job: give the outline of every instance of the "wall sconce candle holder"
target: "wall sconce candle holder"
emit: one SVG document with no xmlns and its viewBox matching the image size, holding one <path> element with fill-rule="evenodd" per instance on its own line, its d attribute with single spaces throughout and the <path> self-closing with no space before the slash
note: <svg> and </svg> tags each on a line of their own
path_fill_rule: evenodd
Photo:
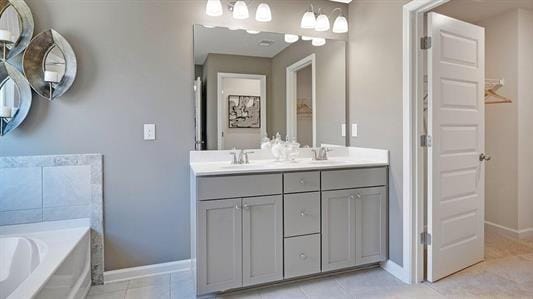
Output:
<svg viewBox="0 0 533 299">
<path fill-rule="evenodd" d="M 6 13 L 7 9 L 11 7 L 15 10 L 18 18 L 18 22 L 20 29 L 20 34 L 12 39 L 13 38 L 3 38 L 6 40 L 3 44 L 3 53 L 4 61 L 12 59 L 24 51 L 31 41 L 34 31 L 34 20 L 30 9 L 26 3 L 22 0 L 0 0 L 0 16 Z"/>
<path fill-rule="evenodd" d="M 13 81 L 13 88 L 17 91 L 12 93 L 18 95 L 17 99 L 18 103 L 17 107 L 12 107 L 4 106 L 0 107 L 0 136 L 3 136 L 21 125 L 28 114 L 32 103 L 32 93 L 29 83 L 22 73 L 8 63 L 4 62 L 0 62 L 0 91 L 7 87 L 8 82 Z"/>
</svg>

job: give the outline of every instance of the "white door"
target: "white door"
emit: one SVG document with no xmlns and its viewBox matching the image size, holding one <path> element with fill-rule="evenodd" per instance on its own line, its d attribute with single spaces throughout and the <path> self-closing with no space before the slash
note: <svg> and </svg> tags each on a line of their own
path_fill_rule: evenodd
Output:
<svg viewBox="0 0 533 299">
<path fill-rule="evenodd" d="M 195 149 L 198 150 L 202 150 L 202 145 L 203 143 L 201 133 L 202 126 L 201 113 L 202 86 L 202 81 L 200 77 L 198 77 L 195 81 L 194 85 L 195 95 L 195 126 L 196 130 L 195 133 Z"/>
<path fill-rule="evenodd" d="M 428 51 L 429 133 L 432 139 L 428 152 L 428 231 L 431 235 L 428 247 L 427 279 L 432 282 L 484 260 L 484 164 L 480 157 L 484 150 L 484 28 L 434 13 L 428 13 L 428 34 L 431 38 L 432 44 Z"/>
</svg>

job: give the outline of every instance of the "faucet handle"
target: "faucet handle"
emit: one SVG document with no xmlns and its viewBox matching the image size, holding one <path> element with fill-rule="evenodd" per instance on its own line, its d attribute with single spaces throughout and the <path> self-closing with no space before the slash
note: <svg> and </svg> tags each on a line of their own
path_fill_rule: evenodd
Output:
<svg viewBox="0 0 533 299">
<path fill-rule="evenodd" d="M 249 154 L 253 154 L 256 152 L 250 151 L 246 152 L 243 152 L 244 158 L 244 162 L 245 164 L 249 164 Z"/>
<path fill-rule="evenodd" d="M 233 158 L 231 162 L 231 164 L 238 164 L 237 153 L 235 152 L 230 152 L 229 154 L 233 156 Z"/>
</svg>

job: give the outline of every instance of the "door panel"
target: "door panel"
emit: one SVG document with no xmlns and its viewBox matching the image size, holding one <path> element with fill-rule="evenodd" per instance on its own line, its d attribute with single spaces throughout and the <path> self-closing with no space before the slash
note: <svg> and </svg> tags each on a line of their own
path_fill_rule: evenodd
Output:
<svg viewBox="0 0 533 299">
<path fill-rule="evenodd" d="M 428 247 L 428 281 L 435 281 L 483 260 L 484 254 L 484 167 L 478 156 L 484 151 L 484 29 L 480 27 L 434 13 L 428 13 L 428 34 L 432 40 L 432 46 L 428 51 L 429 134 L 433 137 L 433 144 L 428 150 L 428 231 L 431 235 L 431 243 Z"/>
<path fill-rule="evenodd" d="M 386 260 L 387 256 L 387 194 L 385 186 L 380 188 L 368 188 L 356 190 L 356 264 L 360 265 L 378 262 Z"/>
<path fill-rule="evenodd" d="M 271 196 L 248 198 L 243 198 L 243 286 L 259 284 L 283 279 L 283 232 L 282 228 L 283 222 L 283 203 L 282 198 L 279 194 L 278 196 Z"/>
<path fill-rule="evenodd" d="M 356 262 L 355 255 L 355 189 L 349 190 L 322 192 L 322 271 L 328 271 L 348 267 L 355 266 Z"/>
<path fill-rule="evenodd" d="M 215 291 L 219 291 L 242 286 L 242 238 L 241 234 L 242 230 L 241 203 L 241 199 L 229 199 L 225 200 L 203 201 L 198 202 L 198 237 L 197 241 L 198 247 L 197 267 L 198 271 L 198 294 L 204 294 Z"/>
</svg>

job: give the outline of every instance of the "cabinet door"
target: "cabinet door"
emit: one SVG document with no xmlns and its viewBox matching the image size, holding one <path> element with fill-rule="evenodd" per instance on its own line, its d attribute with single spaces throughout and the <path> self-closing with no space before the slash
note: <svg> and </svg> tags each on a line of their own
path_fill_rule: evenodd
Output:
<svg viewBox="0 0 533 299">
<path fill-rule="evenodd" d="M 359 265 L 378 262 L 386 260 L 387 256 L 387 189 L 384 187 L 368 188 L 356 190 L 356 264 Z"/>
<path fill-rule="evenodd" d="M 279 280 L 283 279 L 282 224 L 282 196 L 267 196 L 265 197 L 243 198 L 243 285 L 246 286 Z"/>
<path fill-rule="evenodd" d="M 355 190 L 343 190 L 339 191 L 328 191 L 322 193 L 322 271 L 328 271 L 348 267 L 355 266 Z"/>
<path fill-rule="evenodd" d="M 198 294 L 204 294 L 216 291 L 221 291 L 242 286 L 242 226 L 241 199 L 228 199 L 224 200 L 202 201 L 197 203 L 198 207 L 198 226 L 197 243 L 198 247 L 197 266 Z"/>
</svg>

